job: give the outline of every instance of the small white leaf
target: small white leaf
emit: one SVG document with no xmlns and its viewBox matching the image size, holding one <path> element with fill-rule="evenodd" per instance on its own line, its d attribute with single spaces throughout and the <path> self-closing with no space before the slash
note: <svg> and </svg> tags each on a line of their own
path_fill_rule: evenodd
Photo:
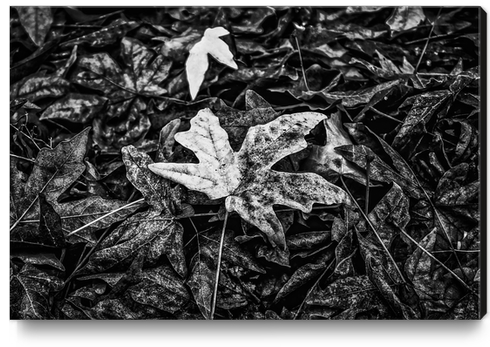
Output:
<svg viewBox="0 0 490 347">
<path fill-rule="evenodd" d="M 228 66 L 234 69 L 239 69 L 233 59 L 233 55 L 226 43 L 218 37 L 230 34 L 227 30 L 221 27 L 215 27 L 206 30 L 201 40 L 190 50 L 188 58 L 186 62 L 186 73 L 191 97 L 193 101 L 197 95 L 205 77 L 205 74 L 209 66 L 208 55 L 209 54 L 219 62 Z"/>
</svg>

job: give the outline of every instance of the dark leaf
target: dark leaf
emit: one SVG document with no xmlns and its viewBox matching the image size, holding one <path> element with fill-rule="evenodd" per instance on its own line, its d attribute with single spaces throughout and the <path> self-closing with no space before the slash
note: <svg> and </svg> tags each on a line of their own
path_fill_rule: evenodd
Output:
<svg viewBox="0 0 490 347">
<path fill-rule="evenodd" d="M 183 283 L 182 279 L 178 277 L 170 267 L 160 266 L 161 267 L 143 270 L 140 276 L 141 281 L 137 284 L 128 288 L 127 292 L 132 299 L 140 304 L 150 306 L 166 312 L 173 313 L 182 309 L 189 299 L 189 294 Z"/>
<path fill-rule="evenodd" d="M 403 148 L 413 139 L 419 139 L 421 135 L 425 132 L 425 124 L 429 121 L 433 114 L 441 108 L 451 95 L 451 91 L 443 90 L 441 91 L 425 93 L 417 96 L 411 108 L 399 130 L 392 144 L 394 148 L 399 150 Z"/>
<path fill-rule="evenodd" d="M 97 116 L 104 107 L 107 101 L 106 98 L 94 95 L 74 94 L 68 94 L 63 98 L 58 100 L 47 108 L 43 113 L 39 120 L 50 119 L 57 119 L 66 120 L 74 123 L 89 124 L 94 117 Z"/>
<path fill-rule="evenodd" d="M 145 252 L 145 261 L 149 264 L 155 264 L 162 255 L 166 255 L 176 272 L 183 277 L 186 275 L 186 265 L 183 253 L 183 229 L 180 223 L 173 221 L 169 218 L 150 211 L 151 212 L 142 212 L 129 217 L 106 238 L 101 243 L 97 251 L 92 254 L 85 268 L 85 272 L 89 273 L 100 272 L 104 272 L 128 266 L 141 252 Z"/>
<path fill-rule="evenodd" d="M 20 21 L 22 25 L 34 43 L 38 46 L 42 46 L 53 21 L 53 18 L 51 10 L 49 7 L 22 7 L 18 6 L 20 7 L 16 7 L 19 15 Z"/>
<path fill-rule="evenodd" d="M 384 162 L 369 148 L 363 145 L 352 145 L 350 146 L 340 146 L 335 149 L 338 153 L 342 154 L 344 158 L 354 163 L 364 169 L 367 167 L 367 162 L 369 161 L 370 169 L 369 171 L 371 180 L 389 183 L 396 182 L 402 187 L 407 194 L 416 198 L 420 198 L 423 196 L 419 185 L 409 177 L 401 175 Z"/>
<path fill-rule="evenodd" d="M 411 29 L 415 27 L 425 20 L 425 15 L 423 11 L 422 7 L 414 6 L 399 6 L 394 8 L 394 12 L 386 22 L 386 24 L 390 26 L 390 29 L 394 32 L 403 31 Z"/>
<path fill-rule="evenodd" d="M 162 211 L 165 213 L 170 213 L 170 193 L 171 195 L 169 181 L 155 174 L 148 169 L 148 165 L 154 163 L 147 154 L 139 152 L 134 146 L 127 146 L 121 150 L 124 163 L 126 167 L 128 178 L 135 188 L 137 188 L 143 195 L 147 203 L 154 207 L 158 211 Z"/>
<path fill-rule="evenodd" d="M 115 42 L 126 34 L 126 33 L 140 25 L 136 22 L 132 21 L 126 21 L 122 19 L 117 19 L 110 25 L 98 31 L 96 31 L 90 34 L 84 35 L 75 39 L 65 42 L 60 45 L 63 47 L 72 47 L 76 45 L 89 45 L 92 47 L 103 47 L 107 45 L 111 44 Z"/>
<path fill-rule="evenodd" d="M 51 293 L 60 290 L 64 283 L 58 278 L 50 275 L 31 265 L 27 264 L 22 267 L 18 273 L 11 274 L 10 281 L 10 288 L 11 292 L 10 301 L 10 309 L 11 319 L 52 319 L 51 306 Z"/>
<path fill-rule="evenodd" d="M 49 266 L 56 269 L 64 272 L 65 268 L 58 258 L 52 253 L 24 252 L 11 252 L 10 257 L 12 259 L 20 259 L 26 264 L 44 266 Z"/>
<path fill-rule="evenodd" d="M 24 98 L 32 102 L 45 98 L 54 98 L 62 96 L 66 94 L 69 88 L 70 84 L 69 82 L 62 78 L 54 75 L 50 75 L 46 76 L 40 72 L 36 74 L 28 77 L 16 84 L 11 92 L 11 98 Z"/>
</svg>

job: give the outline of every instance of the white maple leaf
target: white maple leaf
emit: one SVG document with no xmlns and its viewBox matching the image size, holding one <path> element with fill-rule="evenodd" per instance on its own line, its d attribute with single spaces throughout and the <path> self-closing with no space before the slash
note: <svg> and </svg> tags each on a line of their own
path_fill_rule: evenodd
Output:
<svg viewBox="0 0 490 347">
<path fill-rule="evenodd" d="M 191 121 L 191 130 L 175 134 L 175 140 L 193 151 L 199 160 L 199 164 L 187 163 L 158 163 L 147 166 L 156 174 L 184 185 L 189 189 L 205 193 L 212 199 L 226 197 L 225 206 L 228 212 L 236 211 L 244 220 L 257 227 L 265 233 L 273 246 L 286 247 L 283 228 L 273 209 L 273 205 L 283 205 L 298 209 L 306 213 L 310 212 L 314 203 L 320 203 L 328 205 L 346 203 L 350 200 L 345 191 L 314 173 L 305 172 L 301 173 L 280 172 L 272 170 L 272 166 L 286 156 L 308 147 L 304 136 L 321 121 L 327 117 L 321 113 L 307 112 L 283 115 L 266 124 L 250 127 L 239 152 L 234 152 L 229 144 L 227 132 L 220 127 L 218 118 L 208 109 L 202 109 Z"/>
<path fill-rule="evenodd" d="M 234 69 L 238 69 L 237 65 L 233 59 L 233 55 L 230 51 L 226 43 L 219 38 L 229 34 L 227 30 L 221 27 L 207 29 L 204 33 L 204 35 L 200 41 L 193 46 L 189 53 L 189 56 L 186 62 L 186 73 L 192 100 L 194 100 L 198 93 L 201 85 L 204 80 L 205 74 L 209 66 L 208 55 L 209 54 L 219 62 L 228 66 Z"/>
</svg>

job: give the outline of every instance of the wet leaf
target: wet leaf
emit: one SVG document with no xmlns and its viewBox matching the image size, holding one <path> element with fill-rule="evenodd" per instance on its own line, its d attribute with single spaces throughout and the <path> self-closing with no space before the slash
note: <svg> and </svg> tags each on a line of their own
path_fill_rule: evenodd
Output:
<svg viewBox="0 0 490 347">
<path fill-rule="evenodd" d="M 18 232 L 22 234 L 29 230 L 35 230 L 39 222 L 39 210 L 38 197 L 41 193 L 62 219 L 63 230 L 67 233 L 76 229 L 115 209 L 122 207 L 127 203 L 119 200 L 107 200 L 98 196 L 66 202 L 58 201 L 59 197 L 78 179 L 85 169 L 83 159 L 86 153 L 86 146 L 90 127 L 68 140 L 61 143 L 53 149 L 44 148 L 39 151 L 34 167 L 22 191 L 18 191 L 16 195 L 12 196 L 12 203 L 11 208 L 16 220 L 12 222 L 17 224 Z M 80 234 L 84 237 L 86 241 L 95 242 L 90 238 L 90 233 L 98 228 L 102 228 L 122 219 L 135 210 L 135 205 L 130 208 L 124 209 L 92 225 Z M 53 226 L 49 226 L 49 230 L 58 230 Z M 32 221 L 24 223 L 27 218 Z M 39 230 L 44 230 L 41 224 Z"/>
<path fill-rule="evenodd" d="M 335 113 L 323 122 L 326 132 L 326 144 L 323 146 L 313 145 L 309 156 L 305 162 L 305 168 L 319 174 L 323 177 L 333 180 L 340 174 L 346 175 L 346 176 L 357 180 L 364 184 L 365 180 L 365 175 L 355 166 L 346 160 L 337 152 L 333 149 L 340 146 L 353 144 L 343 127 L 341 122 L 340 113 Z"/>
<path fill-rule="evenodd" d="M 369 172 L 371 180 L 388 183 L 397 182 L 404 190 L 407 194 L 416 198 L 421 198 L 423 194 L 418 184 L 408 177 L 397 172 L 382 160 L 369 148 L 363 145 L 352 145 L 348 146 L 341 146 L 334 149 L 346 159 L 365 169 L 369 160 L 370 169 Z"/>
<path fill-rule="evenodd" d="M 53 75 L 44 76 L 46 75 L 40 73 L 30 76 L 17 83 L 11 92 L 11 98 L 24 98 L 32 102 L 45 98 L 56 98 L 65 95 L 69 89 L 70 83 L 63 78 Z"/>
<path fill-rule="evenodd" d="M 94 32 L 65 42 L 60 45 L 63 47 L 72 47 L 78 45 L 88 45 L 92 47 L 103 47 L 113 43 L 124 36 L 126 33 L 135 28 L 140 24 L 134 21 L 128 21 L 121 19 L 116 19 L 113 23 L 106 27 L 100 30 Z"/>
<path fill-rule="evenodd" d="M 22 25 L 34 43 L 38 46 L 42 46 L 45 40 L 45 38 L 50 29 L 53 19 L 52 13 L 50 7 L 24 7 L 18 6 L 16 8 L 19 15 L 20 21 Z"/>
<path fill-rule="evenodd" d="M 394 80 L 375 85 L 376 86 L 358 90 L 345 92 L 343 91 L 337 91 L 333 92 L 323 93 L 324 96 L 327 101 L 332 101 L 341 100 L 343 106 L 348 107 L 353 107 L 365 104 L 369 102 L 373 97 L 377 93 L 382 91 L 391 89 L 395 87 L 400 84 L 400 80 Z"/>
<path fill-rule="evenodd" d="M 425 20 L 425 15 L 423 11 L 422 7 L 416 6 L 400 6 L 395 8 L 393 14 L 387 19 L 386 24 L 390 26 L 390 29 L 394 32 L 403 31 L 411 29 L 419 25 L 423 21 Z"/>
<path fill-rule="evenodd" d="M 392 145 L 394 148 L 399 150 L 406 146 L 411 139 L 420 137 L 425 131 L 425 124 L 427 123 L 437 110 L 441 108 L 451 95 L 451 91 L 443 90 L 442 91 L 430 92 L 417 96 L 411 108 L 393 141 Z"/>
<path fill-rule="evenodd" d="M 331 233 L 328 231 L 313 231 L 311 232 L 307 232 L 295 234 L 286 238 L 288 248 L 292 251 L 297 250 L 304 250 L 304 249 L 308 250 L 320 245 L 326 245 L 331 237 Z"/>
<path fill-rule="evenodd" d="M 59 278 L 49 275 L 32 265 L 27 264 L 22 267 L 18 273 L 11 274 L 10 279 L 10 286 L 11 294 L 10 299 L 11 315 L 11 319 L 52 319 L 50 298 L 52 292 L 60 290 L 63 286 L 63 282 Z"/>
<path fill-rule="evenodd" d="M 273 164 L 286 155 L 296 152 L 306 146 L 303 136 L 322 119 L 323 115 L 312 113 L 305 113 L 282 116 L 267 124 L 250 128 L 240 151 L 236 154 L 229 145 L 227 133 L 219 126 L 218 118 L 208 109 L 200 111 L 191 121 L 192 127 L 188 132 L 176 134 L 176 140 L 194 151 L 200 162 L 199 164 L 183 164 L 163 163 L 153 164 L 149 166 L 152 171 L 163 177 L 177 181 L 190 189 L 204 192 L 212 199 L 226 197 L 226 207 L 229 212 L 237 211 L 244 220 L 256 226 L 267 235 L 272 244 L 285 248 L 285 240 L 282 228 L 272 208 L 272 204 L 281 204 L 300 209 L 304 212 L 309 212 L 314 201 L 327 204 L 331 204 L 347 202 L 348 198 L 343 190 L 329 183 L 316 174 L 306 173 L 283 173 L 270 170 Z"/>
<path fill-rule="evenodd" d="M 61 271 L 65 271 L 65 269 L 59 258 L 56 257 L 53 253 L 23 252 L 11 252 L 10 257 L 12 259 L 18 259 L 22 260 L 25 264 L 45 266 L 49 266 L 56 269 Z"/>
<path fill-rule="evenodd" d="M 74 123 L 89 124 L 94 117 L 97 116 L 104 107 L 107 101 L 106 98 L 94 95 L 74 94 L 68 94 L 63 98 L 58 100 L 47 108 L 43 113 L 39 120 L 50 119 L 60 119 L 69 121 Z"/>
<path fill-rule="evenodd" d="M 180 224 L 165 216 L 160 216 L 158 212 L 152 211 L 147 212 L 140 212 L 128 218 L 105 239 L 101 243 L 97 251 L 92 254 L 85 268 L 85 272 L 89 273 L 100 272 L 122 268 L 128 265 L 142 252 L 144 252 L 145 258 L 145 262 L 149 264 L 154 264 L 159 260 L 162 255 L 166 255 L 172 266 L 178 274 L 184 277 L 187 271 L 183 252 L 183 229 Z"/>
<path fill-rule="evenodd" d="M 323 255 L 314 263 L 309 263 L 299 267 L 291 276 L 277 294 L 273 302 L 278 302 L 290 294 L 294 293 L 294 291 L 308 283 L 310 281 L 318 277 L 328 266 L 330 261 L 334 256 L 333 252 L 328 252 Z"/>
<path fill-rule="evenodd" d="M 209 64 L 207 55 L 209 54 L 215 59 L 222 64 L 224 64 L 234 69 L 238 69 L 237 64 L 233 61 L 233 56 L 225 42 L 218 38 L 230 34 L 227 30 L 221 27 L 212 28 L 206 29 L 202 38 L 199 42 L 195 44 L 189 52 L 189 56 L 186 61 L 186 72 L 191 98 L 193 101 L 198 93 L 205 76 L 206 71 L 208 70 Z"/>
<path fill-rule="evenodd" d="M 182 279 L 178 277 L 170 267 L 160 266 L 160 267 L 144 270 L 139 277 L 140 279 L 139 283 L 128 288 L 127 292 L 132 299 L 137 303 L 155 308 L 170 313 L 174 313 L 182 309 L 189 299 L 189 293 L 185 287 Z"/>
<path fill-rule="evenodd" d="M 355 319 L 358 314 L 377 308 L 383 310 L 382 305 L 376 293 L 376 288 L 366 276 L 357 276 L 340 279 L 327 286 L 324 290 L 317 288 L 309 297 L 306 302 L 310 306 L 318 306 L 330 308 L 332 311 L 328 318 L 332 318 L 337 314 L 348 313 L 342 315 L 339 319 Z"/>
<path fill-rule="evenodd" d="M 147 154 L 139 152 L 134 146 L 126 146 L 122 150 L 123 161 L 126 167 L 128 178 L 135 188 L 137 188 L 143 195 L 147 203 L 154 207 L 157 211 L 161 212 L 170 213 L 170 188 L 169 181 L 155 174 L 148 169 L 148 165 L 154 163 Z"/>
</svg>

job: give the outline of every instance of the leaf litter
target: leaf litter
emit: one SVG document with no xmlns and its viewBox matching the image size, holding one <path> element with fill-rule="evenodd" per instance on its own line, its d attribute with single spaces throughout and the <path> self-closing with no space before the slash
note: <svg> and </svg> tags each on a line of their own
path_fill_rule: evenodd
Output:
<svg viewBox="0 0 490 347">
<path fill-rule="evenodd" d="M 479 119 L 481 113 L 478 8 L 370 7 L 339 8 L 213 8 L 95 9 L 68 7 L 15 7 L 11 9 L 10 169 L 11 319 L 476 319 L 481 317 L 481 229 L 479 207 L 482 200 Z"/>
</svg>

